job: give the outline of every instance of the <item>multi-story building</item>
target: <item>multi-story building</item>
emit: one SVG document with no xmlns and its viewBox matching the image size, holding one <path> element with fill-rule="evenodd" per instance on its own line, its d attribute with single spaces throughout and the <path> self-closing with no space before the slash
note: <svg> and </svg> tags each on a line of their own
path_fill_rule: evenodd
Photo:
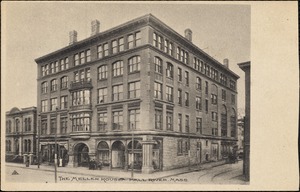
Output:
<svg viewBox="0 0 300 192">
<path fill-rule="evenodd" d="M 38 112 L 41 124 L 41 138 L 40 147 L 44 161 L 53 161 L 54 143 L 54 137 L 57 132 L 58 156 L 68 161 L 68 165 L 75 166 L 85 166 L 91 158 L 111 168 L 130 169 L 134 161 L 134 169 L 140 169 L 145 173 L 150 173 L 156 170 L 165 170 L 222 159 L 237 141 L 236 126 L 237 95 L 236 82 L 239 77 L 229 69 L 227 58 L 224 65 L 215 60 L 192 43 L 192 33 L 190 29 L 185 30 L 185 38 L 152 15 L 149 14 L 100 33 L 100 24 L 98 20 L 92 21 L 91 36 L 81 41 L 77 41 L 77 31 L 69 32 L 70 41 L 69 45 L 59 50 L 36 59 L 38 71 Z"/>
<path fill-rule="evenodd" d="M 32 164 L 36 156 L 36 120 L 37 122 L 36 113 L 36 107 L 31 107 L 19 109 L 15 107 L 10 110 L 11 111 L 6 112 L 6 152 L 6 161 L 25 162 L 28 160 Z"/>
<path fill-rule="evenodd" d="M 243 168 L 243 172 L 245 176 L 246 181 L 249 181 L 250 179 L 250 111 L 251 105 L 250 107 L 251 95 L 251 89 L 250 85 L 251 79 L 251 61 L 246 61 L 248 62 L 238 63 L 238 64 L 241 69 L 245 72 L 245 102 L 246 100 L 245 107 L 244 127 L 244 157 Z"/>
</svg>

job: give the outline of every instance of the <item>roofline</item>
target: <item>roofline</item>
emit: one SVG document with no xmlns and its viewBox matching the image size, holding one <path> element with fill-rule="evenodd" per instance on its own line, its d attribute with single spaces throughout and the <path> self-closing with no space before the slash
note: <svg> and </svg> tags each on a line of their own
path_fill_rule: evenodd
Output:
<svg viewBox="0 0 300 192">
<path fill-rule="evenodd" d="M 150 18 L 151 18 L 157 23 L 163 25 L 166 29 L 171 31 L 172 33 L 180 38 L 180 40 L 187 44 L 191 46 L 202 54 L 210 60 L 215 63 L 220 67 L 224 69 L 225 71 L 230 73 L 232 75 L 237 78 L 241 78 L 235 73 L 211 56 L 205 52 L 197 46 L 173 29 L 156 17 L 150 13 L 147 14 L 142 16 L 126 22 L 124 23 L 104 31 L 97 34 L 84 39 L 62 48 L 50 53 L 36 59 L 35 60 L 36 64 L 37 63 L 41 62 L 49 57 L 50 57 L 63 51 L 68 51 L 66 50 L 71 49 L 77 46 L 79 46 L 87 42 L 97 38 L 103 35 L 111 32 L 117 29 L 123 28 L 131 24 L 144 19 L 147 19 L 147 23 L 150 24 Z"/>
<path fill-rule="evenodd" d="M 244 69 L 249 68 L 250 68 L 251 64 L 251 61 L 245 61 L 247 62 L 238 63 L 237 66 L 238 64 L 240 68 L 244 70 Z"/>
</svg>

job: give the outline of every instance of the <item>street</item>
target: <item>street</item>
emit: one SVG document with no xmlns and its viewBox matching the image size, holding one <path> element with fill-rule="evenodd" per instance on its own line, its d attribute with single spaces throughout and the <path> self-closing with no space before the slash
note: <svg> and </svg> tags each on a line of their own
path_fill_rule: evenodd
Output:
<svg viewBox="0 0 300 192">
<path fill-rule="evenodd" d="M 129 173 L 121 172 L 110 171 L 104 172 L 105 171 L 94 172 L 90 170 L 83 168 L 70 168 L 66 169 L 62 172 L 58 171 L 57 178 L 57 183 L 88 183 L 90 182 L 103 183 L 154 183 L 152 184 L 163 183 L 200 184 L 247 184 L 244 180 L 242 174 L 242 166 L 243 162 L 239 161 L 238 163 L 234 164 L 226 164 L 214 167 L 188 173 L 178 173 L 174 172 L 166 176 L 160 176 L 159 173 L 154 173 L 158 176 L 153 178 L 154 174 L 149 174 L 148 177 L 144 175 L 135 174 L 134 180 L 129 178 L 131 177 L 126 177 L 125 174 L 129 175 Z M 9 165 L 11 166 L 6 166 L 6 181 L 16 183 L 26 183 L 30 182 L 41 183 L 54 183 L 54 174 L 53 170 L 38 169 L 33 167 L 28 168 L 24 166 L 13 166 Z M 119 175 L 116 178 L 116 172 Z M 99 173 L 98 175 L 94 173 Z"/>
<path fill-rule="evenodd" d="M 242 173 L 243 173 L 242 168 L 243 163 L 244 162 L 240 161 L 238 163 L 234 164 L 227 164 L 220 166 L 215 167 L 206 169 L 207 170 L 202 170 L 194 172 L 183 174 L 176 176 L 172 176 L 172 178 L 181 179 L 188 179 L 189 184 L 190 183 L 209 184 L 247 184 L 244 180 Z"/>
</svg>

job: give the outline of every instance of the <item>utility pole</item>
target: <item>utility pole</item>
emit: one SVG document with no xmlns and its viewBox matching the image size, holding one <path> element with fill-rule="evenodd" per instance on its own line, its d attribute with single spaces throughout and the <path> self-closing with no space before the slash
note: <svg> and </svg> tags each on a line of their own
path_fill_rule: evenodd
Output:
<svg viewBox="0 0 300 192">
<path fill-rule="evenodd" d="M 131 174 L 131 178 L 133 178 L 134 166 L 134 137 L 133 126 L 134 126 L 132 122 L 131 124 L 131 130 L 132 136 L 131 134 L 132 138 L 132 163 Z"/>
<path fill-rule="evenodd" d="M 39 113 L 38 118 L 38 131 L 37 129 L 38 135 L 38 155 L 37 153 L 38 157 L 38 168 L 40 168 L 40 138 L 41 124 L 41 116 Z"/>
</svg>

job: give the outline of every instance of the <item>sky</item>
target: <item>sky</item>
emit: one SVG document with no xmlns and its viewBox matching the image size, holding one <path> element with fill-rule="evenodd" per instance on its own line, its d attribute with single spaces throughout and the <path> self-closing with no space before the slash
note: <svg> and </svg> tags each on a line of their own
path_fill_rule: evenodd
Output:
<svg viewBox="0 0 300 192">
<path fill-rule="evenodd" d="M 2 104 L 5 111 L 9 111 L 13 107 L 23 108 L 37 105 L 37 66 L 34 60 L 37 58 L 64 47 L 68 45 L 69 37 L 69 31 L 74 30 L 78 31 L 78 40 L 84 39 L 90 36 L 91 32 L 91 21 L 97 18 L 100 22 L 100 31 L 104 31 L 121 24 L 136 18 L 150 13 L 182 35 L 185 29 L 190 28 L 193 32 L 193 43 L 218 61 L 222 63 L 224 58 L 229 58 L 229 68 L 240 77 L 237 84 L 238 90 L 238 104 L 239 112 L 243 111 L 245 103 L 244 80 L 244 72 L 238 67 L 237 63 L 250 61 L 250 17 L 251 11 L 249 5 L 233 5 L 203 4 L 187 2 L 179 3 L 169 2 L 159 3 L 125 2 L 121 3 L 85 2 L 6 2 L 2 7 L 2 48 L 1 76 L 2 78 Z"/>
</svg>

